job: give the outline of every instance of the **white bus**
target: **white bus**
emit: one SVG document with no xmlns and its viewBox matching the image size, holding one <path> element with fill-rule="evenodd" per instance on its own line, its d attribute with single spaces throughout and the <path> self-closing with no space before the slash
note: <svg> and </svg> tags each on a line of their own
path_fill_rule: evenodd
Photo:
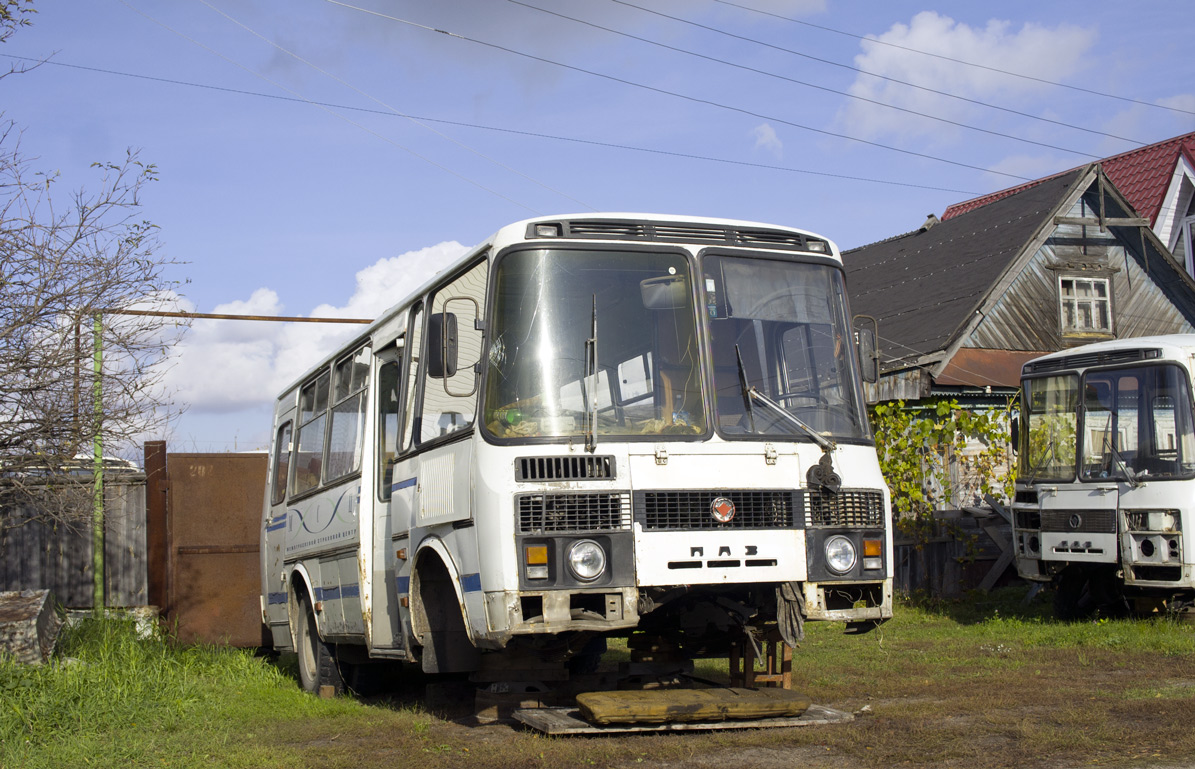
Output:
<svg viewBox="0 0 1195 769">
<path fill-rule="evenodd" d="M 831 241 L 801 230 L 729 220 L 604 214 L 537 219 L 509 225 L 400 301 L 351 343 L 315 367 L 278 397 L 262 530 L 262 615 L 277 650 L 297 650 L 304 687 L 341 686 L 346 669 L 373 660 L 418 661 L 428 673 L 498 668 L 514 659 L 561 660 L 593 652 L 603 638 L 645 632 L 691 657 L 722 655 L 745 634 L 777 627 L 793 641 L 804 619 L 873 623 L 892 616 L 891 508 L 867 420 L 839 252 Z"/>
<path fill-rule="evenodd" d="M 1096 612 L 1186 610 L 1195 589 L 1195 541 L 1183 534 L 1195 530 L 1195 430 L 1193 426 L 1191 372 L 1195 357 L 1195 334 L 1120 339 L 1078 347 L 1038 358 L 1023 366 L 1021 423 L 1017 428 L 1020 454 L 1014 510 L 1014 541 L 1018 573 L 1027 580 L 1056 583 L 1055 610 L 1061 618 L 1076 618 Z"/>
</svg>

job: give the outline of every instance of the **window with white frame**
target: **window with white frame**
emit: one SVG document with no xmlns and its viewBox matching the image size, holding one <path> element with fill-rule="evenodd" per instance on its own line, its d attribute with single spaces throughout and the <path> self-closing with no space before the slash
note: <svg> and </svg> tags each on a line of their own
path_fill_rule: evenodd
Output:
<svg viewBox="0 0 1195 769">
<path fill-rule="evenodd" d="M 1109 281 L 1105 278 L 1069 277 L 1059 277 L 1060 322 L 1062 334 L 1112 333 L 1112 318 Z"/>
</svg>

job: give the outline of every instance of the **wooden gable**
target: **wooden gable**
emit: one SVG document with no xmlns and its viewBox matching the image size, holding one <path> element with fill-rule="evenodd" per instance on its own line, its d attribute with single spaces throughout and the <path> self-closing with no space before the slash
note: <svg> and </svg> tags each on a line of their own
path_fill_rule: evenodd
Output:
<svg viewBox="0 0 1195 769">
<path fill-rule="evenodd" d="M 1022 363 L 1041 354 L 1102 339 L 1195 331 L 1195 283 L 1106 178 L 1097 164 L 1008 196 L 935 226 L 929 238 L 924 230 L 844 254 L 853 309 L 879 316 L 883 381 L 868 388 L 869 400 L 916 400 L 939 391 L 966 388 L 1016 388 Z M 911 293 L 899 284 L 924 284 L 926 290 Z M 886 287 L 884 273 L 900 280 Z"/>
</svg>

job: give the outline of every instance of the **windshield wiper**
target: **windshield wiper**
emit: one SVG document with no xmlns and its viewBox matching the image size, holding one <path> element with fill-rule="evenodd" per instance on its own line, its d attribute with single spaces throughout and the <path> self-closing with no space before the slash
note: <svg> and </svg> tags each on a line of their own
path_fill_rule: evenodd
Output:
<svg viewBox="0 0 1195 769">
<path fill-rule="evenodd" d="M 752 399 L 756 400 L 786 421 L 796 426 L 823 449 L 823 455 L 818 464 L 810 467 L 807 473 L 807 479 L 811 485 L 820 486 L 835 494 L 840 490 L 842 478 L 833 470 L 832 453 L 837 447 L 834 441 L 825 437 L 811 426 L 787 410 L 779 403 L 764 394 L 748 383 L 745 370 L 737 344 L 736 353 L 740 383 L 743 394 L 745 408 L 750 418 L 751 432 L 755 433 Z"/>
<path fill-rule="evenodd" d="M 1042 458 L 1031 469 L 1027 482 L 1030 486 L 1037 481 L 1038 471 L 1042 469 L 1046 463 L 1054 454 L 1054 445 L 1052 441 L 1047 447 L 1047 451 L 1043 453 Z"/>
<path fill-rule="evenodd" d="M 1113 459 L 1120 467 L 1124 474 L 1126 481 L 1135 489 L 1144 483 L 1138 478 L 1136 474 L 1128 465 L 1107 434 L 1105 434 L 1104 439 L 1105 448 L 1109 450 L 1110 454 Z"/>
<path fill-rule="evenodd" d="M 756 432 L 754 418 L 753 408 L 750 393 L 751 387 L 748 382 L 740 351 L 736 343 L 735 348 L 738 370 L 738 374 L 745 412 L 749 419 L 750 431 L 753 435 Z"/>
<path fill-rule="evenodd" d="M 598 373 L 597 342 L 598 329 L 596 302 L 596 293 L 593 297 L 590 336 L 585 342 L 583 378 L 588 397 L 588 401 L 585 416 L 585 450 L 590 453 L 594 453 L 596 448 L 597 404 Z"/>
</svg>

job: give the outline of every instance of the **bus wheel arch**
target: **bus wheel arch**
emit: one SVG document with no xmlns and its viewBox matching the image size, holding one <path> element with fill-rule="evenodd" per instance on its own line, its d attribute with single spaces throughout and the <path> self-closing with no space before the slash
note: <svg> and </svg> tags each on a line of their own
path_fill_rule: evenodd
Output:
<svg viewBox="0 0 1195 769">
<path fill-rule="evenodd" d="M 480 654 L 472 639 L 465 618 L 465 606 L 458 579 L 450 559 L 440 543 L 432 542 L 420 548 L 412 572 L 410 591 L 410 606 L 412 630 L 416 640 L 422 647 L 421 661 L 425 673 L 469 672 L 478 669 Z"/>
</svg>

